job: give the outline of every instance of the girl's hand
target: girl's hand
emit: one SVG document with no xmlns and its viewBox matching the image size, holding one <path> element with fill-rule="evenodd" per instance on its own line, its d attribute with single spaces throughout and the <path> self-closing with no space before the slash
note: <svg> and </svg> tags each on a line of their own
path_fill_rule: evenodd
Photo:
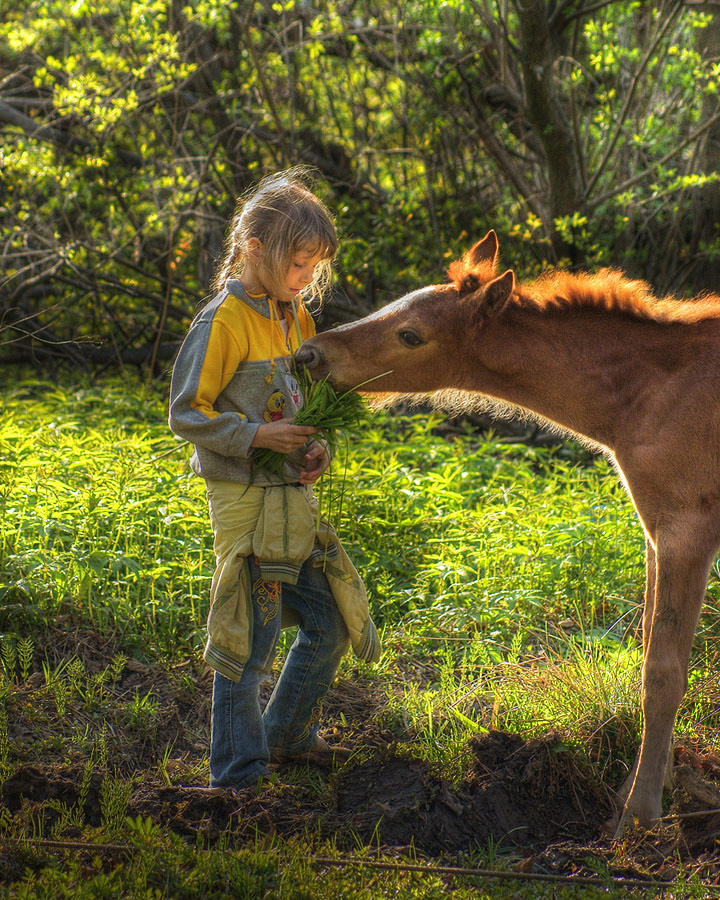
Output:
<svg viewBox="0 0 720 900">
<path fill-rule="evenodd" d="M 299 480 L 301 484 L 313 484 L 319 478 L 329 465 L 331 460 L 328 448 L 324 441 L 315 440 L 311 442 L 305 455 L 305 469 L 299 473 Z"/>
<path fill-rule="evenodd" d="M 317 433 L 318 429 L 311 426 L 293 425 L 291 419 L 285 418 L 273 422 L 260 424 L 251 443 L 251 447 L 265 448 L 286 454 L 298 449 L 306 444 L 310 436 Z"/>
</svg>

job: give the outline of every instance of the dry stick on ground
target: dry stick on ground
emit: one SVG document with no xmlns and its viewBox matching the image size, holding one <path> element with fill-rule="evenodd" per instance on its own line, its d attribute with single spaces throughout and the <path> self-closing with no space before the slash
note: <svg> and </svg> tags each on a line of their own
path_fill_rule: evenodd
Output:
<svg viewBox="0 0 720 900">
<path fill-rule="evenodd" d="M 361 859 L 305 856 L 306 861 L 315 866 L 354 867 L 377 869 L 399 873 L 413 873 L 459 877 L 473 877 L 493 879 L 589 886 L 608 888 L 616 887 L 642 889 L 661 889 L 667 892 L 673 888 L 672 882 L 624 878 L 605 878 L 542 873 L 528 873 L 512 870 L 506 871 L 478 868 L 398 863 Z M 90 842 L 37 839 L 32 844 L 50 849 L 61 849 L 77 852 L 137 852 L 144 848 L 128 844 L 95 844 Z M 720 885 L 702 884 L 703 889 L 710 894 L 720 894 Z M 198 848 L 203 853 L 215 852 L 213 848 Z"/>
</svg>

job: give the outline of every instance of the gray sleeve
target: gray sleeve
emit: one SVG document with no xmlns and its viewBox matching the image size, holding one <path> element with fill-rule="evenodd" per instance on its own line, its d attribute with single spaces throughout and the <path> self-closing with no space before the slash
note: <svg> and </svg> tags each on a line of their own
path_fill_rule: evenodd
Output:
<svg viewBox="0 0 720 900">
<path fill-rule="evenodd" d="M 211 325 L 211 321 L 200 321 L 192 326 L 181 347 L 174 365 L 170 393 L 169 427 L 174 433 L 196 445 L 228 457 L 250 457 L 252 443 L 260 423 L 251 423 L 240 412 L 226 411 L 211 417 L 193 405 L 197 397 L 200 378 L 207 352 Z"/>
</svg>

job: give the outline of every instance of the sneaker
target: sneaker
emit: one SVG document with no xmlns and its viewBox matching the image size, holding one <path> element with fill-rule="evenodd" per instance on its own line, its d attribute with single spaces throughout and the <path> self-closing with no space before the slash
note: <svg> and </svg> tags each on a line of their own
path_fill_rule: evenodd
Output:
<svg viewBox="0 0 720 900">
<path fill-rule="evenodd" d="M 253 782 L 241 788 L 233 788 L 232 793 L 235 798 L 242 798 L 249 799 L 257 796 L 266 788 L 275 785 L 278 777 L 276 773 L 278 765 L 267 765 L 268 771 L 260 776 Z M 237 808 L 231 815 L 239 812 L 241 808 Z"/>
<path fill-rule="evenodd" d="M 269 756 L 271 764 L 281 765 L 289 763 L 309 763 L 323 767 L 330 767 L 334 765 L 342 765 L 349 759 L 353 752 L 351 749 L 337 745 L 332 747 L 322 738 L 318 736 L 314 748 L 308 750 L 295 753 L 278 748 L 271 749 Z"/>
<path fill-rule="evenodd" d="M 224 795 L 229 789 L 224 787 L 212 787 L 200 785 L 181 785 L 180 788 L 184 791 L 192 792 L 195 796 L 209 797 Z"/>
</svg>

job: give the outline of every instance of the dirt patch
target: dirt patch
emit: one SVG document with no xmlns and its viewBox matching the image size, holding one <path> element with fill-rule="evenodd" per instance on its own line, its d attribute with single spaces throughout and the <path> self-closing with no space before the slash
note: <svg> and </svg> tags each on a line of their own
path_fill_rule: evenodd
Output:
<svg viewBox="0 0 720 900">
<path fill-rule="evenodd" d="M 490 845 L 532 860 L 536 871 L 592 873 L 594 862 L 617 875 L 674 878 L 680 866 L 708 878 L 720 876 L 720 816 L 720 759 L 678 751 L 678 762 L 696 776 L 678 779 L 670 818 L 651 832 L 630 832 L 619 846 L 603 833 L 603 826 L 612 813 L 611 795 L 580 756 L 553 736 L 528 742 L 515 735 L 494 732 L 472 740 L 466 749 L 470 764 L 467 777 L 455 786 L 447 782 L 437 765 L 411 757 L 405 748 L 383 748 L 361 763 L 336 770 L 284 767 L 275 785 L 237 793 L 161 783 L 156 774 L 136 782 L 127 800 L 126 816 L 149 818 L 194 842 L 201 835 L 206 846 L 220 838 L 238 846 L 264 838 L 310 835 L 320 839 L 332 839 L 339 850 L 353 853 L 361 843 L 443 859 Z M 103 819 L 102 776 L 94 772 L 82 788 L 83 772 L 80 768 L 21 766 L 3 783 L 1 799 L 9 814 L 39 826 L 50 837 L 64 810 L 82 810 L 62 832 L 64 840 L 81 836 L 84 825 L 101 826 Z M 704 813 L 709 799 L 718 807 Z"/>
<path fill-rule="evenodd" d="M 54 648 L 53 667 L 60 664 L 72 647 L 83 666 L 73 676 L 68 666 L 50 683 L 37 671 L 5 697 L 11 771 L 2 785 L 0 819 L 16 832 L 64 839 L 82 838 L 86 828 L 101 828 L 107 816 L 109 778 L 124 816 L 147 818 L 194 844 L 200 836 L 206 847 L 219 840 L 239 846 L 267 838 L 309 836 L 333 841 L 340 851 L 351 853 L 361 844 L 446 859 L 489 845 L 535 860 L 538 871 L 590 873 L 588 859 L 616 873 L 670 877 L 679 865 L 706 878 L 720 874 L 720 757 L 679 748 L 676 753 L 676 786 L 668 819 L 651 832 L 628 834 L 619 846 L 602 829 L 613 812 L 612 795 L 579 749 L 570 748 L 555 736 L 529 741 L 497 731 L 474 738 L 464 747 L 460 779 L 451 782 L 441 766 L 416 757 L 405 729 L 383 713 L 388 698 L 384 687 L 339 679 L 327 696 L 323 718 L 325 737 L 359 750 L 356 758 L 339 770 L 286 766 L 275 783 L 256 792 L 206 791 L 212 673 L 194 660 L 161 668 L 129 658 L 110 680 L 97 680 L 117 654 L 117 646 L 76 631 Z M 275 683 L 272 677 L 261 688 L 265 700 Z M 59 695 L 57 681 L 66 685 Z"/>
<path fill-rule="evenodd" d="M 412 846 L 429 855 L 456 853 L 493 842 L 535 850 L 568 835 L 582 842 L 595 838 L 610 809 L 607 796 L 579 764 L 574 754 L 552 739 L 527 742 L 513 735 L 493 733 L 470 742 L 469 752 L 473 760 L 471 776 L 454 788 L 443 778 L 437 767 L 399 752 L 386 751 L 374 754 L 368 761 L 330 773 L 316 769 L 314 778 L 280 780 L 257 795 L 250 790 L 234 794 L 229 791 L 209 792 L 188 787 L 161 785 L 146 781 L 134 788 L 128 800 L 127 815 L 153 818 L 181 834 L 214 837 L 230 827 L 238 839 L 261 832 L 290 836 L 309 830 L 334 838 L 339 846 L 352 847 L 359 837 L 364 843 L 379 842 L 388 847 Z M 49 830 L 57 820 L 59 803 L 70 810 L 82 804 L 82 817 L 91 827 L 102 824 L 101 776 L 94 773 L 82 792 L 82 771 L 22 766 L 3 783 L 2 802 L 13 815 L 23 808 L 43 817 Z"/>
</svg>

